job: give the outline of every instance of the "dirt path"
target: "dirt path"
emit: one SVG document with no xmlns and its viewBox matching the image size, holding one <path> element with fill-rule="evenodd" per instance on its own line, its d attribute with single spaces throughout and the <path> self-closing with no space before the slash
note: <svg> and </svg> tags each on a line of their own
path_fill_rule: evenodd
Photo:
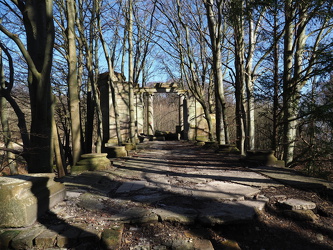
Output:
<svg viewBox="0 0 333 250">
<path fill-rule="evenodd" d="M 232 155 L 220 155 L 210 150 L 194 147 L 190 144 L 156 142 L 145 146 L 145 150 L 137 152 L 139 158 L 153 159 L 157 163 L 155 167 L 167 172 L 166 179 L 173 183 L 174 188 L 178 187 L 187 190 L 193 190 L 193 185 L 202 178 L 207 182 L 220 181 L 231 183 L 235 183 L 252 187 L 260 188 L 260 193 L 256 195 L 268 197 L 268 201 L 264 210 L 258 212 L 256 217 L 252 220 L 241 220 L 237 223 L 224 223 L 206 226 L 199 223 L 189 224 L 171 222 L 162 222 L 134 227 L 129 226 L 124 234 L 125 239 L 122 246 L 125 250 L 133 247 L 133 242 L 140 245 L 138 239 L 142 239 L 160 244 L 169 236 L 181 238 L 193 234 L 200 238 L 209 239 L 212 243 L 215 249 L 226 249 L 230 246 L 243 249 L 333 249 L 333 228 L 332 203 L 321 198 L 314 192 L 307 192 L 277 183 L 273 180 L 269 180 L 253 173 L 253 171 L 240 164 L 238 156 Z M 317 206 L 312 217 L 296 218 L 278 207 L 277 196 L 283 199 L 294 198 L 315 202 Z M 169 202 L 178 204 L 187 203 L 188 199 L 183 200 L 172 197 Z M 211 204 L 199 201 L 199 204 L 191 203 L 192 206 L 206 206 Z M 156 173 L 151 175 L 143 175 L 150 180 L 156 178 Z M 155 236 L 160 235 L 160 240 Z"/>
<path fill-rule="evenodd" d="M 296 189 L 282 184 L 240 163 L 238 156 L 215 153 L 214 150 L 202 148 L 187 142 L 153 142 L 141 143 L 136 151 L 131 151 L 129 157 L 118 159 L 112 159 L 113 167 L 104 171 L 86 172 L 76 176 L 69 176 L 63 179 L 67 190 L 67 199 L 53 209 L 51 214 L 44 216 L 41 221 L 44 227 L 50 228 L 56 224 L 63 227 L 58 233 L 68 238 L 70 234 L 65 230 L 82 229 L 83 231 L 72 245 L 63 245 L 69 249 L 106 249 L 103 233 L 107 230 L 116 228 L 120 233 L 113 241 L 115 249 L 258 249 L 333 249 L 333 203 L 323 199 L 315 192 Z M 282 209 L 279 202 L 293 198 L 317 204 L 315 209 L 298 212 Z M 98 242 L 81 238 L 89 232 L 98 237 Z"/>
</svg>

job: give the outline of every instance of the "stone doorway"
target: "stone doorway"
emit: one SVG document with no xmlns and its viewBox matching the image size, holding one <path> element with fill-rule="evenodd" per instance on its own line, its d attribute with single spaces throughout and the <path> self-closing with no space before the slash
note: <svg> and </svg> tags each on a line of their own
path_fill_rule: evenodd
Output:
<svg viewBox="0 0 333 250">
<path fill-rule="evenodd" d="M 189 92 L 180 88 L 174 83 L 157 83 L 152 87 L 134 87 L 135 119 L 135 123 L 137 136 L 142 135 L 153 137 L 156 131 L 154 120 L 156 118 L 154 114 L 154 99 L 155 95 L 162 94 L 166 95 L 169 94 L 176 96 L 174 100 L 178 103 L 178 118 L 175 132 L 179 135 L 180 139 L 191 140 L 207 140 L 208 136 L 207 123 L 205 119 L 202 107 Z M 105 143 L 118 145 L 118 141 L 116 131 L 115 117 L 112 100 L 112 95 L 110 89 L 110 82 L 108 78 L 100 78 L 99 85 L 103 124 L 103 146 Z M 114 81 L 116 93 L 116 97 L 120 118 L 120 125 L 122 140 L 125 143 L 129 138 L 130 131 L 129 98 L 129 83 L 124 81 Z"/>
<path fill-rule="evenodd" d="M 171 133 L 176 133 L 176 127 L 180 125 L 179 116 L 180 116 L 179 111 L 179 96 L 175 93 L 155 93 L 153 102 L 154 114 L 154 125 L 155 131 L 161 131 Z"/>
<path fill-rule="evenodd" d="M 137 97 L 140 97 L 137 108 L 143 108 L 138 110 L 138 124 L 140 124 L 140 119 L 142 122 L 142 127 L 138 126 L 138 134 L 145 134 L 149 136 L 154 136 L 157 130 L 161 128 L 159 123 L 159 119 L 164 119 L 162 120 L 168 119 L 169 115 L 161 113 L 156 113 L 156 111 L 164 111 L 160 109 L 165 108 L 165 112 L 170 111 L 170 107 L 164 107 L 160 105 L 164 105 L 159 102 L 158 98 L 172 95 L 175 103 L 177 107 L 176 112 L 177 112 L 176 117 L 174 121 L 176 125 L 173 129 L 174 132 L 179 134 L 179 138 L 183 139 L 187 138 L 188 123 L 183 121 L 187 121 L 188 111 L 185 98 L 187 92 L 181 89 L 179 89 L 177 85 L 173 83 L 169 84 L 162 83 L 158 83 L 153 87 L 145 87 L 137 89 Z M 140 111 L 142 114 L 140 117 Z"/>
</svg>

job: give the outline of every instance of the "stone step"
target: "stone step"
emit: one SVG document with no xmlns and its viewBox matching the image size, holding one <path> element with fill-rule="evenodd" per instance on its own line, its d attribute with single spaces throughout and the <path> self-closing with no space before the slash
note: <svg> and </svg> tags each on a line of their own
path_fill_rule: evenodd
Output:
<svg viewBox="0 0 333 250">
<path fill-rule="evenodd" d="M 42 225 L 37 225 L 31 228 L 15 229 L 16 230 L 9 229 L 0 231 L 0 249 L 37 249 L 60 248 L 69 248 L 78 246 L 88 242 L 94 246 L 105 245 L 105 244 L 115 246 L 120 244 L 119 239 L 121 239 L 121 230 L 119 231 L 117 236 L 103 233 L 93 232 L 70 226 L 66 230 L 65 225 L 58 225 L 58 229 L 53 228 L 54 230 L 49 229 Z M 106 232 L 109 232 L 107 228 Z"/>
<path fill-rule="evenodd" d="M 17 230 L 9 230 L 1 234 L 0 235 L 0 249 L 62 249 L 66 248 L 85 249 L 119 249 L 125 225 L 121 224 L 119 226 L 115 226 L 107 229 L 104 229 L 102 233 L 97 233 L 95 234 L 85 231 L 80 232 L 79 230 L 71 228 L 60 233 L 53 231 L 42 226 L 37 226 L 33 228 Z M 170 242 L 166 242 L 164 243 L 173 249 L 197 249 L 214 250 L 212 244 L 209 240 L 198 238 L 192 235 L 190 240 L 188 239 L 170 239 Z M 137 242 L 139 249 L 146 249 L 141 247 L 148 247 L 149 248 L 146 242 Z M 164 244 L 156 247 L 159 249 L 166 249 Z"/>
<path fill-rule="evenodd" d="M 241 200 L 239 201 L 228 201 L 223 203 L 211 201 L 204 201 L 201 208 L 188 208 L 169 205 L 161 206 L 155 209 L 149 209 L 141 207 L 131 207 L 109 217 L 108 220 L 113 222 L 114 226 L 109 228 L 105 228 L 101 231 L 88 229 L 85 224 L 76 225 L 62 224 L 50 227 L 37 223 L 30 227 L 17 229 L 3 229 L 0 233 L 0 249 L 35 249 L 58 248 L 76 248 L 89 249 L 88 245 L 105 249 L 116 249 L 120 246 L 124 224 L 128 223 L 131 224 L 154 223 L 166 222 L 196 225 L 201 224 L 205 226 L 218 225 L 226 223 L 237 223 L 241 221 L 250 221 L 255 218 L 257 210 L 262 210 L 266 201 L 250 200 Z M 177 246 L 180 250 L 184 245 L 189 246 L 194 243 L 204 246 L 208 249 L 212 249 L 210 241 L 195 241 L 191 242 L 172 242 L 173 246 Z"/>
</svg>

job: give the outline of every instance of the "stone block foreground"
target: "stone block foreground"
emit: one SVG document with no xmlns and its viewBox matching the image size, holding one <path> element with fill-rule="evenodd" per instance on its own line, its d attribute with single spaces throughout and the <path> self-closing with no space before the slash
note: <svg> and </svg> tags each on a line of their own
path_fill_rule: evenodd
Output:
<svg viewBox="0 0 333 250">
<path fill-rule="evenodd" d="M 32 225 L 37 219 L 37 217 L 56 204 L 64 199 L 65 195 L 65 188 L 63 184 L 54 181 L 55 174 L 39 174 L 19 175 L 0 178 L 0 228 L 9 227 L 24 227 Z"/>
</svg>

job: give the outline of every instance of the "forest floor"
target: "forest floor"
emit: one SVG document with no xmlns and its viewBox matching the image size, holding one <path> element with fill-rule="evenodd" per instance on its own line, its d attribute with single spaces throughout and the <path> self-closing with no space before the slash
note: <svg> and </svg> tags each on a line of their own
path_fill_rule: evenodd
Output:
<svg viewBox="0 0 333 250">
<path fill-rule="evenodd" d="M 261 166 L 250 166 L 243 162 L 238 155 L 217 153 L 213 149 L 197 146 L 192 143 L 181 141 L 153 141 L 139 144 L 137 149 L 130 152 L 128 157 L 112 159 L 112 167 L 104 171 L 90 171 L 77 175 L 67 176 L 58 180 L 65 184 L 67 194 L 66 199 L 40 218 L 36 226 L 41 226 L 55 231 L 58 235 L 52 246 L 64 249 L 122 249 L 126 250 L 171 249 L 185 250 L 190 249 L 210 250 L 215 249 L 256 249 L 260 250 L 301 249 L 333 249 L 333 204 L 332 197 L 333 183 L 296 174 L 287 169 Z M 316 205 L 314 207 L 296 212 L 283 206 L 283 202 L 292 199 Z M 113 241 L 113 248 L 105 240 L 105 230 L 116 228 L 120 233 Z M 32 241 L 36 243 L 34 249 L 45 249 L 37 245 L 37 240 Z M 80 233 L 73 236 L 73 231 Z M 80 237 L 74 239 L 70 241 L 71 237 Z"/>
<path fill-rule="evenodd" d="M 196 220 L 184 223 L 181 219 L 160 219 L 137 223 L 133 221 L 124 224 L 119 249 L 241 249 L 333 249 L 333 202 L 320 191 L 316 190 L 304 190 L 304 182 L 302 185 L 292 180 L 292 185 L 281 184 L 264 175 L 265 180 L 260 177 L 252 177 L 252 173 L 257 171 L 239 161 L 239 156 L 235 155 L 217 154 L 211 149 L 205 149 L 186 142 L 149 142 L 143 144 L 126 159 L 119 159 L 113 162 L 115 169 L 111 179 L 117 183 L 108 190 L 109 202 L 104 199 L 104 205 L 112 206 L 117 209 L 114 201 L 127 202 L 126 207 L 136 206 L 139 199 L 152 198 L 138 203 L 146 209 L 152 209 L 176 206 L 193 208 L 197 210 L 207 205 L 204 201 L 195 197 L 191 198 L 176 192 L 177 188 L 184 189 L 192 189 L 195 178 L 206 178 L 206 183 L 217 181 L 228 183 L 236 183 L 249 187 L 257 187 L 260 191 L 255 196 L 266 200 L 265 209 L 257 209 L 255 215 L 249 219 L 240 219 L 234 218 L 224 223 L 200 223 Z M 151 188 L 137 189 L 126 194 L 118 193 L 120 186 L 128 181 L 148 181 L 160 185 L 159 188 L 163 188 L 163 177 L 172 187 L 173 195 L 164 196 Z M 106 218 L 105 209 L 99 210 L 89 210 L 89 206 L 82 205 L 82 199 L 80 204 L 75 202 L 66 203 L 73 207 L 72 214 L 76 214 L 68 220 L 96 221 L 107 226 L 107 222 L 101 222 L 102 218 Z M 305 213 L 294 213 L 281 208 L 279 200 L 296 199 L 315 203 L 316 208 L 309 210 Z M 237 175 L 229 177 L 227 173 Z M 158 179 L 156 175 L 161 175 L 162 179 Z"/>
</svg>

